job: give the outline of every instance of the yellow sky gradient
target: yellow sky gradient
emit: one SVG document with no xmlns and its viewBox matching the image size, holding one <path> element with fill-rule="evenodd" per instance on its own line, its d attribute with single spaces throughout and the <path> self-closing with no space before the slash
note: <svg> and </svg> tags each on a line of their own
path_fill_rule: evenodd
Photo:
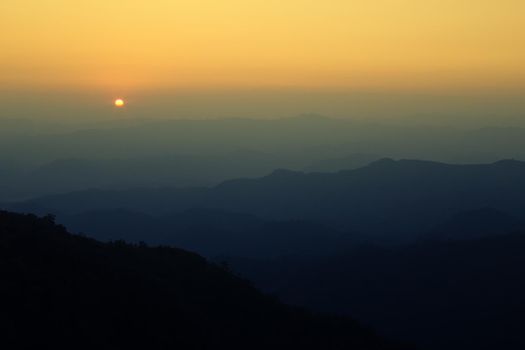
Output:
<svg viewBox="0 0 525 350">
<path fill-rule="evenodd" d="M 122 91 L 180 88 L 186 89 L 279 87 L 381 89 L 519 89 L 525 87 L 525 0 L 217 0 L 1 0 L 0 5 L 0 83 L 3 87 L 24 88 L 65 88 Z"/>
</svg>

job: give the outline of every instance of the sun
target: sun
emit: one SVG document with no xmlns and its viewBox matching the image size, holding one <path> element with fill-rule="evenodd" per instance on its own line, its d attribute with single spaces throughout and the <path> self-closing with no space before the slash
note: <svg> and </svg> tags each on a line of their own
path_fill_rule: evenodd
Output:
<svg viewBox="0 0 525 350">
<path fill-rule="evenodd" d="M 116 99 L 114 102 L 114 105 L 117 107 L 123 107 L 125 104 L 124 100 L 119 98 L 120 99 Z"/>
</svg>

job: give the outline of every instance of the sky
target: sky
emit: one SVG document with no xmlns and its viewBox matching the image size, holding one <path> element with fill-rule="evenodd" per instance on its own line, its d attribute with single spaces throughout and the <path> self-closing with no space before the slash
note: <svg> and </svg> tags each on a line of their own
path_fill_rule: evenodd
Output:
<svg viewBox="0 0 525 350">
<path fill-rule="evenodd" d="M 149 96 L 168 91 L 206 93 L 210 91 L 319 91 L 321 97 L 332 90 L 336 96 L 343 91 L 403 94 L 480 94 L 479 102 L 489 96 L 518 96 L 525 88 L 525 0 L 214 0 L 1 0 L 0 8 L 0 90 L 14 92 L 20 96 L 52 91 L 58 94 L 87 93 L 110 99 L 121 96 Z"/>
</svg>

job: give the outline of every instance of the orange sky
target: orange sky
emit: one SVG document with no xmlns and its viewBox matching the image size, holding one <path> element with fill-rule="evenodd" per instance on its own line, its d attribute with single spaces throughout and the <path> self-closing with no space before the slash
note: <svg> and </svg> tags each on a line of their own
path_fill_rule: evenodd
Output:
<svg viewBox="0 0 525 350">
<path fill-rule="evenodd" d="M 1 0 L 0 5 L 0 82 L 4 87 L 25 88 L 68 88 L 118 92 L 173 88 L 189 89 L 273 87 L 383 89 L 390 90 L 433 89 L 519 89 L 525 87 L 525 1 L 521 0 L 202 0 L 77 0 Z"/>
</svg>

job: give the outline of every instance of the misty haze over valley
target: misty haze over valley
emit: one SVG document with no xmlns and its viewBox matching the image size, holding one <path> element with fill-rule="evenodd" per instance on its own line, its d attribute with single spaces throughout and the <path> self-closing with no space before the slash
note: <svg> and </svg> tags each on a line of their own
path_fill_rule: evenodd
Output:
<svg viewBox="0 0 525 350">
<path fill-rule="evenodd" d="M 142 122 L 125 121 L 108 127 L 59 128 L 4 121 L 1 155 L 2 163 L 0 195 L 3 210 L 52 216 L 72 232 L 106 242 L 120 242 L 177 247 L 195 252 L 253 282 L 255 286 L 291 304 L 353 318 L 386 336 L 429 349 L 462 349 L 475 343 L 477 349 L 492 348 L 509 337 L 519 337 L 511 326 L 495 325 L 503 311 L 506 322 L 522 322 L 520 295 L 525 289 L 518 276 L 525 265 L 518 250 L 522 243 L 525 224 L 525 129 L 500 127 L 466 128 L 356 121 L 305 114 L 294 118 L 268 120 L 258 119 L 177 120 Z M 518 338 L 507 349 L 518 349 L 524 343 Z M 470 302 L 463 300 L 462 293 L 471 293 Z M 454 307 L 454 320 L 448 319 Z"/>
</svg>

